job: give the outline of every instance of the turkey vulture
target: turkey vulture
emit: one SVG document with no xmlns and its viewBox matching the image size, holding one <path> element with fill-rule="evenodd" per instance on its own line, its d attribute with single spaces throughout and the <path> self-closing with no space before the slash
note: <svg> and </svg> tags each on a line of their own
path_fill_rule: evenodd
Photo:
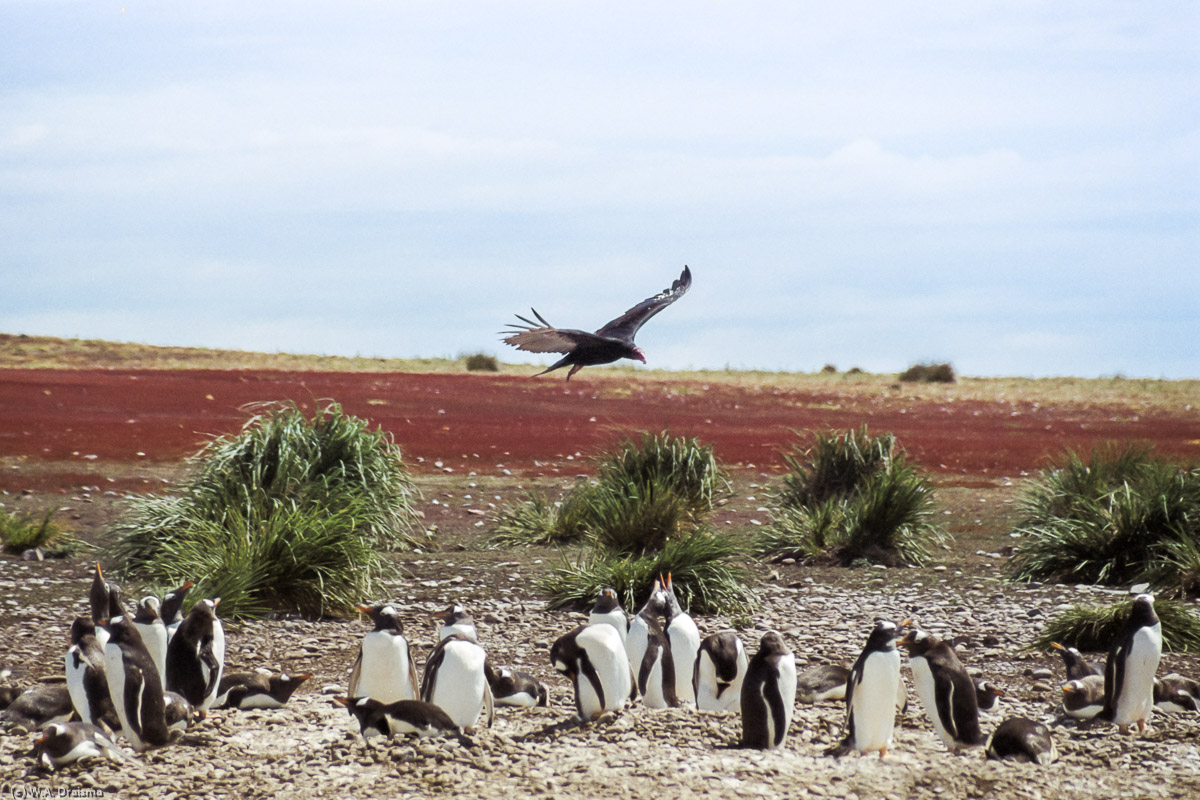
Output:
<svg viewBox="0 0 1200 800">
<path fill-rule="evenodd" d="M 633 342 L 636 333 L 645 322 L 686 293 L 691 284 L 691 272 L 686 265 L 679 278 L 667 289 L 641 302 L 593 333 L 580 330 L 553 328 L 536 310 L 530 309 L 540 324 L 516 314 L 525 325 L 510 323 L 509 327 L 520 331 L 503 338 L 504 342 L 520 350 L 539 353 L 552 352 L 566 355 L 537 375 L 542 375 L 559 368 L 570 365 L 567 381 L 582 367 L 610 363 L 624 357 L 646 362 L 644 354 Z"/>
</svg>

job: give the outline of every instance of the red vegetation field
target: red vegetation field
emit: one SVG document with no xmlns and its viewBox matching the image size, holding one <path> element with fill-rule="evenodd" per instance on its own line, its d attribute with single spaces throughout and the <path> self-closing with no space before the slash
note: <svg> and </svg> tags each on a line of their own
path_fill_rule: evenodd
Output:
<svg viewBox="0 0 1200 800">
<path fill-rule="evenodd" d="M 919 465 L 939 473 L 989 477 L 1012 476 L 1040 467 L 1067 448 L 1085 451 L 1109 440 L 1151 443 L 1160 454 L 1195 461 L 1200 453 L 1200 415 L 1082 403 L 1039 404 L 1031 401 L 962 399 L 950 388 L 933 399 L 884 385 L 853 390 L 805 391 L 694 380 L 555 380 L 501 375 L 187 370 L 116 370 L 0 369 L 0 456 L 59 463 L 65 484 L 77 483 L 64 463 L 77 462 L 85 473 L 94 462 L 176 461 L 198 450 L 213 435 L 237 431 L 251 413 L 247 403 L 290 400 L 310 409 L 331 400 L 392 434 L 417 472 L 439 471 L 525 474 L 586 472 L 581 460 L 622 436 L 641 430 L 668 430 L 712 443 L 725 464 L 768 470 L 779 466 L 779 451 L 793 440 L 792 430 L 844 429 L 867 424 L 872 432 L 891 431 Z M 12 490 L 9 479 L 0 475 L 0 488 Z"/>
</svg>

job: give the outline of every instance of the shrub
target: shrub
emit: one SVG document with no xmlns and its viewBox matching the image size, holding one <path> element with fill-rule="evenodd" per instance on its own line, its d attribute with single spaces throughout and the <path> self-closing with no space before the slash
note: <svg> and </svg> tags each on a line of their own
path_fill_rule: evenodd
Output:
<svg viewBox="0 0 1200 800">
<path fill-rule="evenodd" d="M 955 371 L 949 363 L 939 364 L 914 364 L 900 374 L 897 379 L 902 382 L 947 383 L 954 383 L 956 379 Z"/>
<path fill-rule="evenodd" d="M 1014 530 L 1023 536 L 1023 543 L 1006 566 L 1007 573 L 1015 580 L 1049 580 L 1123 585 L 1143 581 L 1170 592 L 1195 592 L 1199 563 L 1196 558 L 1200 536 L 1200 469 L 1184 469 L 1154 457 L 1148 449 L 1135 447 L 1095 449 L 1087 461 L 1070 452 L 1064 465 L 1043 472 L 1021 499 L 1022 520 Z"/>
<path fill-rule="evenodd" d="M 62 557 L 73 554 L 80 544 L 72 537 L 63 533 L 52 521 L 54 509 L 49 510 L 39 519 L 23 514 L 16 514 L 0 509 L 0 544 L 6 553 L 21 554 L 28 550 L 41 548 L 47 555 Z"/>
<path fill-rule="evenodd" d="M 1052 641 L 1084 651 L 1108 651 L 1127 623 L 1133 603 L 1131 599 L 1108 606 L 1076 605 L 1049 621 L 1032 646 L 1037 649 L 1048 649 Z M 1155 603 L 1155 611 L 1161 622 L 1164 648 L 1177 652 L 1200 652 L 1200 619 L 1181 602 L 1157 599 Z"/>
<path fill-rule="evenodd" d="M 476 371 L 499 372 L 500 368 L 498 360 L 493 356 L 481 353 L 476 353 L 465 357 L 465 366 L 468 371 Z"/>
<path fill-rule="evenodd" d="M 416 492 L 398 449 L 384 432 L 369 430 L 365 421 L 347 415 L 333 402 L 308 419 L 294 404 L 268 404 L 245 424 L 239 435 L 218 437 L 190 460 L 196 476 L 173 496 L 140 498 L 117 526 L 117 540 L 108 557 L 123 577 L 165 586 L 196 580 L 195 596 L 222 596 L 222 613 L 228 616 L 254 616 L 269 610 L 294 611 L 310 616 L 352 612 L 355 604 L 370 596 L 387 567 L 377 549 L 414 545 L 412 500 Z"/>
<path fill-rule="evenodd" d="M 640 442 L 626 439 L 617 448 L 602 455 L 597 461 L 597 478 L 600 484 L 616 492 L 647 487 L 662 487 L 683 500 L 692 512 L 701 513 L 711 510 L 716 493 L 729 488 L 711 445 L 704 445 L 694 438 L 673 437 L 665 431 L 657 434 L 643 433 Z M 643 496 L 650 497 L 650 492 L 641 492 Z"/>
<path fill-rule="evenodd" d="M 821 372 L 825 374 L 834 374 L 838 372 L 837 368 L 834 364 L 827 363 L 822 367 Z"/>
<path fill-rule="evenodd" d="M 797 450 L 783 457 L 789 469 L 778 497 L 779 509 L 774 513 L 772 523 L 755 538 L 754 550 L 761 555 L 780 559 L 790 557 L 806 561 L 829 560 L 846 565 L 861 559 L 887 564 L 924 564 L 931 558 L 930 547 L 944 539 L 944 532 L 933 521 L 933 493 L 928 481 L 906 462 L 891 433 L 872 438 L 865 427 L 856 432 L 817 434 L 808 450 Z"/>
<path fill-rule="evenodd" d="M 588 486 L 577 486 L 575 490 L 558 503 L 551 502 L 544 492 L 528 491 L 522 500 L 502 507 L 492 518 L 492 534 L 488 542 L 493 547 L 564 544 L 581 541 L 589 530 L 587 520 L 591 512 L 587 496 Z"/>
</svg>

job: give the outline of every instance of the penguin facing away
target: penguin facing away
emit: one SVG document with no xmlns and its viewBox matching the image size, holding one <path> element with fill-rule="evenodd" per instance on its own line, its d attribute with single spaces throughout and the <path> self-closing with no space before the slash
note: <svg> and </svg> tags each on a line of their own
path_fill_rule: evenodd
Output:
<svg viewBox="0 0 1200 800">
<path fill-rule="evenodd" d="M 402 700 L 387 705 L 368 697 L 351 698 L 339 696 L 333 700 L 346 707 L 351 715 L 358 721 L 363 739 L 369 741 L 370 736 L 381 735 L 389 739 L 396 734 L 413 734 L 421 737 L 449 735 L 459 735 L 461 731 L 451 718 L 437 705 L 417 700 Z"/>
<path fill-rule="evenodd" d="M 627 655 L 618 633 L 610 624 L 579 626 L 553 643 L 550 653 L 551 662 L 555 669 L 568 677 L 573 685 L 578 718 L 584 722 L 596 721 L 606 713 L 620 710 L 634 693 L 634 678 Z"/>
<path fill-rule="evenodd" d="M 312 677 L 312 673 L 270 675 L 259 672 L 240 672 L 223 675 L 213 706 L 220 708 L 255 709 L 283 707 L 301 684 Z"/>
<path fill-rule="evenodd" d="M 105 671 L 111 699 L 121 724 L 122 734 L 137 751 L 168 744 L 171 737 L 165 718 L 164 690 L 154 663 L 137 630 L 126 617 L 116 617 L 105 625 L 111 637 L 105 647 Z"/>
<path fill-rule="evenodd" d="M 495 705 L 523 707 L 548 706 L 548 690 L 543 684 L 527 673 L 506 668 L 494 671 L 489 667 L 487 674 Z"/>
<path fill-rule="evenodd" d="M 115 713 L 109 694 L 108 684 L 105 672 L 105 653 L 96 636 L 96 626 L 88 617 L 78 617 L 71 624 L 71 645 L 65 656 L 66 683 L 73 707 L 83 722 L 97 726 L 103 717 L 111 718 Z"/>
<path fill-rule="evenodd" d="M 68 721 L 75 714 L 68 686 L 60 684 L 40 684 L 20 692 L 0 714 L 0 720 L 30 729 L 38 729 L 48 724 Z"/>
<path fill-rule="evenodd" d="M 201 600 L 195 603 L 168 645 L 167 660 L 167 689 L 178 692 L 196 708 L 202 717 L 213 704 L 218 693 L 222 674 L 225 650 L 225 639 L 222 624 L 215 614 L 221 598 Z"/>
<path fill-rule="evenodd" d="M 830 752 L 835 755 L 841 755 L 852 750 L 862 753 L 877 751 L 882 759 L 892 743 L 900 682 L 900 654 L 896 648 L 897 626 L 890 621 L 877 620 L 847 679 L 845 696 L 846 710 L 845 736 L 842 742 Z"/>
<path fill-rule="evenodd" d="M 616 591 L 610 587 L 604 587 L 599 593 L 595 602 L 589 612 L 588 624 L 610 624 L 617 630 L 624 646 L 629 628 L 629 620 L 619 601 Z"/>
<path fill-rule="evenodd" d="M 1097 718 L 1116 723 L 1123 734 L 1135 723 L 1140 731 L 1145 731 L 1154 708 L 1153 695 L 1153 683 L 1161 656 L 1162 644 L 1161 624 L 1154 610 L 1154 595 L 1141 593 L 1134 601 L 1131 615 L 1122 633 L 1112 647 L 1105 668 L 1105 685 L 1104 706 Z"/>
<path fill-rule="evenodd" d="M 80 761 L 93 758 L 104 758 L 116 761 L 130 760 L 108 736 L 93 724 L 78 722 L 53 722 L 43 729 L 34 744 L 34 753 L 37 761 L 49 771 Z"/>
<path fill-rule="evenodd" d="M 979 724 L 979 712 L 974 683 L 948 643 L 914 626 L 899 642 L 907 648 L 917 692 L 939 738 L 953 753 L 963 748 L 983 745 L 983 739 Z"/>
<path fill-rule="evenodd" d="M 387 603 L 374 606 L 358 605 L 358 610 L 368 615 L 374 626 L 373 630 L 364 635 L 352 671 L 348 686 L 349 697 L 369 696 L 385 704 L 404 699 L 417 699 L 419 695 L 418 681 L 409 643 L 403 634 L 403 625 L 394 606 Z"/>
<path fill-rule="evenodd" d="M 746 675 L 743 681 L 740 700 L 742 719 L 742 746 L 760 749 L 775 749 L 782 746 L 791 723 L 794 707 L 796 687 L 795 657 L 778 632 L 770 631 L 762 637 L 758 650 L 748 663 Z"/>
<path fill-rule="evenodd" d="M 663 585 L 666 596 L 667 607 L 664 616 L 664 627 L 670 646 L 672 660 L 675 672 L 674 684 L 676 697 L 679 703 L 695 704 L 696 700 L 693 682 L 696 660 L 698 656 L 701 640 L 697 625 L 691 616 L 684 612 L 674 591 L 671 574 L 669 572 Z"/>
<path fill-rule="evenodd" d="M 666 613 L 668 606 L 667 594 L 660 580 L 656 579 L 646 602 L 630 623 L 628 634 L 624 641 L 630 667 L 634 675 L 636 690 L 642 697 L 646 707 L 655 709 L 679 706 L 676 682 L 676 674 L 671 643 L 659 619 Z"/>
<path fill-rule="evenodd" d="M 1183 713 L 1200 711 L 1200 683 L 1173 672 L 1154 682 L 1154 704 L 1157 709 L 1169 713 Z"/>
<path fill-rule="evenodd" d="M 1097 675 L 1087 675 L 1082 678 L 1069 681 L 1062 685 L 1063 696 L 1062 700 L 1065 713 L 1072 718 L 1085 721 L 1094 719 L 1103 709 L 1104 701 L 1104 678 Z"/>
<path fill-rule="evenodd" d="M 693 675 L 693 689 L 698 710 L 721 711 L 740 711 L 741 689 L 748 667 L 749 660 L 742 642 L 734 631 L 728 630 L 710 635 L 701 641 Z"/>
<path fill-rule="evenodd" d="M 798 676 L 798 701 L 805 703 L 815 703 L 830 700 L 845 700 L 847 681 L 852 670 L 840 665 L 819 665 L 807 669 Z"/>
<path fill-rule="evenodd" d="M 465 730 L 474 726 L 483 715 L 488 728 L 492 725 L 494 714 L 494 700 L 487 678 L 487 658 L 485 650 L 479 643 L 457 632 L 442 639 L 434 649 L 426 662 L 420 690 L 421 700 L 439 706 L 457 726 Z"/>
<path fill-rule="evenodd" d="M 1051 642 L 1051 647 L 1059 651 L 1065 667 L 1068 681 L 1078 680 L 1090 675 L 1103 675 L 1105 671 L 1086 660 L 1079 650 L 1073 647 L 1068 647 L 1056 642 Z"/>
<path fill-rule="evenodd" d="M 1056 761 L 1058 754 L 1050 730 L 1042 723 L 1025 718 L 1013 717 L 1005 720 L 994 730 L 986 745 L 986 754 L 989 759 L 1011 760 L 1021 762 L 1031 762 L 1046 766 Z"/>
<path fill-rule="evenodd" d="M 142 638 L 159 672 L 160 679 L 165 685 L 166 677 L 165 667 L 168 638 L 167 629 L 159 612 L 160 602 L 157 597 L 151 595 L 142 598 L 138 603 L 132 621 Z"/>
</svg>

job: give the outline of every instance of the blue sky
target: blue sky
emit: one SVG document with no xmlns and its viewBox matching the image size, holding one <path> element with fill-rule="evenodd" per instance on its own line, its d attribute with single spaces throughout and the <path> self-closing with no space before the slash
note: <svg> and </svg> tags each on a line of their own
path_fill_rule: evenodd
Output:
<svg viewBox="0 0 1200 800">
<path fill-rule="evenodd" d="M 597 2 L 69 2 L 0 0 L 0 331 L 274 351 L 401 357 L 485 352 L 548 365 L 550 356 L 520 355 L 499 343 L 496 331 L 532 304 L 555 325 L 593 329 L 672 281 L 686 262 L 694 272 L 693 290 L 638 335 L 650 366 L 816 370 L 826 363 L 888 373 L 919 361 L 950 361 L 964 375 L 1200 377 L 1200 6 L 1193 2 L 961 3 Z"/>
</svg>

